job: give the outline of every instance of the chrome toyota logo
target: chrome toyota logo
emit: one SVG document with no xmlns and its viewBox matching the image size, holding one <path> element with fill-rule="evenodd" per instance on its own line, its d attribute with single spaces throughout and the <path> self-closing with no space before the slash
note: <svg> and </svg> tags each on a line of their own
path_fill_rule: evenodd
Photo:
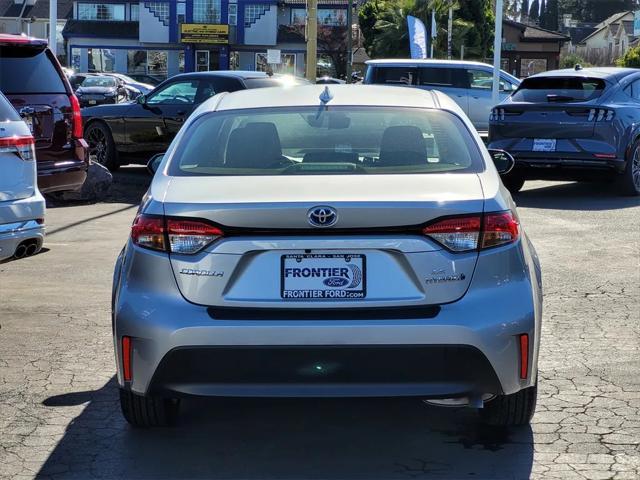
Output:
<svg viewBox="0 0 640 480">
<path fill-rule="evenodd" d="M 331 207 L 325 206 L 317 206 L 319 207 L 314 207 L 309 210 L 307 216 L 309 222 L 312 226 L 319 227 L 328 227 L 332 226 L 337 222 L 338 218 L 336 210 Z"/>
</svg>

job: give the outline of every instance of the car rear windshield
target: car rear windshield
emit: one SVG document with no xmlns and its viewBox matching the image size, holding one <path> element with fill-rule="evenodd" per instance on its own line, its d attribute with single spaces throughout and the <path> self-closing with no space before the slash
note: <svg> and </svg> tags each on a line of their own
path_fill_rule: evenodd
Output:
<svg viewBox="0 0 640 480">
<path fill-rule="evenodd" d="M 512 100 L 518 102 L 528 102 L 532 103 L 549 102 L 584 102 L 592 100 L 599 97 L 603 92 L 606 85 L 604 80 L 598 78 L 572 77 L 536 77 L 523 80 L 520 86 L 512 96 Z"/>
<path fill-rule="evenodd" d="M 42 49 L 24 46 L 0 46 L 0 90 L 6 94 L 53 93 L 66 93 L 65 86 L 47 51 Z"/>
<path fill-rule="evenodd" d="M 0 92 L 0 122 L 13 121 L 19 121 L 20 119 L 19 115 L 9 101 Z"/>
<path fill-rule="evenodd" d="M 291 76 L 280 76 L 276 77 L 248 78 L 244 79 L 245 86 L 250 89 L 289 86 L 298 86 L 307 84 L 306 80 Z"/>
<path fill-rule="evenodd" d="M 113 77 L 104 77 L 90 76 L 83 81 L 81 85 L 83 87 L 113 87 L 117 84 Z"/>
<path fill-rule="evenodd" d="M 170 164 L 169 173 L 176 176 L 236 175 L 293 175 L 304 174 L 327 175 L 354 174 L 414 174 L 448 172 L 477 172 L 483 169 L 480 151 L 462 121 L 454 115 L 445 111 L 414 108 L 380 107 L 310 107 L 237 110 L 210 113 L 198 119 L 188 127 Z"/>
</svg>

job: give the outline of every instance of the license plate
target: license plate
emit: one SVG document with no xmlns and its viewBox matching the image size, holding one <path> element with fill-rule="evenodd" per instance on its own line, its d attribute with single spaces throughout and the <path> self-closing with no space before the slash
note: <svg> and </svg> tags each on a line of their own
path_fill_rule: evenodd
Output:
<svg viewBox="0 0 640 480">
<path fill-rule="evenodd" d="M 281 256 L 281 298 L 285 300 L 345 300 L 362 299 L 366 297 L 366 257 L 361 254 L 290 254 Z"/>
<path fill-rule="evenodd" d="M 92 105 L 94 105 L 98 102 L 95 100 L 89 100 L 88 103 Z"/>
<path fill-rule="evenodd" d="M 533 139 L 533 151 L 544 152 L 550 152 L 556 150 L 556 139 Z"/>
</svg>

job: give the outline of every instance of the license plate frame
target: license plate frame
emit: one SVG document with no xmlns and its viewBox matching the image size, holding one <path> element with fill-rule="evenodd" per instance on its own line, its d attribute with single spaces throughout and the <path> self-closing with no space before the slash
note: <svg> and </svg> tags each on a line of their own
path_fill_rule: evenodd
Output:
<svg viewBox="0 0 640 480">
<path fill-rule="evenodd" d="M 537 138 L 533 139 L 532 151 L 537 152 L 555 152 L 557 145 L 557 139 Z"/>
<path fill-rule="evenodd" d="M 88 100 L 88 104 L 92 105 L 96 105 L 97 104 L 97 100 L 96 100 L 90 99 L 92 100 Z"/>
<path fill-rule="evenodd" d="M 343 301 L 364 300 L 367 295 L 367 282 L 366 255 L 359 253 L 330 253 L 312 254 L 306 253 L 302 254 L 281 254 L 280 271 L 280 298 L 284 301 Z M 304 276 L 303 269 L 315 270 L 312 274 L 320 273 L 322 275 L 314 275 Z M 287 271 L 287 269 L 301 269 L 297 276 L 295 271 Z M 299 288 L 292 288 L 294 282 L 299 283 Z M 300 288 L 304 286 L 312 287 L 316 288 Z"/>
</svg>

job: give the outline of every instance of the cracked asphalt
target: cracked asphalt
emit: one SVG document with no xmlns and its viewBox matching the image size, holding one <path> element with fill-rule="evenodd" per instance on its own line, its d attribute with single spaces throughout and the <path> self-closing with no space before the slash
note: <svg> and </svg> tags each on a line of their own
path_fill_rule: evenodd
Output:
<svg viewBox="0 0 640 480">
<path fill-rule="evenodd" d="M 250 400 L 196 399 L 184 402 L 179 424 L 173 429 L 132 430 L 120 416 L 115 380 L 109 309 L 112 266 L 127 234 L 146 180 L 143 168 L 129 167 L 119 174 L 112 196 L 106 203 L 50 208 L 47 214 L 48 234 L 43 253 L 31 258 L 0 264 L 0 479 L 50 478 L 57 479 L 130 478 L 313 479 L 481 478 L 640 479 L 640 201 L 616 196 L 607 186 L 569 183 L 530 182 L 516 199 L 522 221 L 541 256 L 545 287 L 545 309 L 541 351 L 538 409 L 530 428 L 504 430 L 482 427 L 473 409 L 439 409 L 413 399 Z"/>
</svg>

